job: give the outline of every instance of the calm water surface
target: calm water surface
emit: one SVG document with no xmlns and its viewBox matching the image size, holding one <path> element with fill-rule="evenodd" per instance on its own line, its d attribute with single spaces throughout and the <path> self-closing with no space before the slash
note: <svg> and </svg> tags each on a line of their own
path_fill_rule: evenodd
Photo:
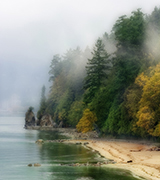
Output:
<svg viewBox="0 0 160 180">
<path fill-rule="evenodd" d="M 102 161 L 103 159 L 96 154 L 89 150 L 81 146 L 64 144 L 58 143 L 47 143 L 40 145 L 34 144 L 37 139 L 52 139 L 66 138 L 54 132 L 50 132 L 31 130 L 27 130 L 23 129 L 24 121 L 24 117 L 0 117 L 0 180 L 136 180 L 141 178 L 131 176 L 131 172 L 125 171 L 120 171 L 116 169 L 107 168 L 99 167 L 80 167 L 60 166 L 60 164 L 68 164 L 80 162 L 84 163 L 89 162 L 93 162 Z M 42 167 L 27 167 L 31 163 L 40 163 Z"/>
</svg>

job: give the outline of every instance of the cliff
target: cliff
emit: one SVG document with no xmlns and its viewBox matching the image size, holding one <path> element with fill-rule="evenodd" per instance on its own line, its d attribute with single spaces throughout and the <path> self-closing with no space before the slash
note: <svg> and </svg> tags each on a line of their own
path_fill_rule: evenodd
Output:
<svg viewBox="0 0 160 180">
<path fill-rule="evenodd" d="M 35 126 L 36 120 L 35 116 L 32 110 L 34 109 L 31 107 L 30 107 L 26 113 L 25 116 L 25 128 L 27 128 L 29 126 Z"/>
</svg>

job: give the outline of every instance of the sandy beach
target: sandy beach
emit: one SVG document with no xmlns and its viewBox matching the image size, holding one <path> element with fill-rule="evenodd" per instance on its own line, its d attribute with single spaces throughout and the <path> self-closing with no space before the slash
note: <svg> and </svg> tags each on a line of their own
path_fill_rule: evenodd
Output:
<svg viewBox="0 0 160 180">
<path fill-rule="evenodd" d="M 101 140 L 97 139 L 99 140 L 70 140 L 67 142 L 74 143 L 79 142 L 83 143 L 88 142 L 87 146 L 99 152 L 100 154 L 108 159 L 112 159 L 117 163 L 113 164 L 109 164 L 105 166 L 115 168 L 120 168 L 129 170 L 134 174 L 145 178 L 149 180 L 160 180 L 160 151 L 156 151 L 154 146 L 150 144 L 146 145 L 146 143 L 128 141 L 118 140 Z"/>
<path fill-rule="evenodd" d="M 55 130 L 66 136 L 70 137 L 72 139 L 69 139 L 62 142 L 67 143 L 72 143 L 76 144 L 78 142 L 83 144 L 87 142 L 89 143 L 86 146 L 98 152 L 107 159 L 110 159 L 115 161 L 117 163 L 113 164 L 107 164 L 106 166 L 108 167 L 126 169 L 131 171 L 134 175 L 139 175 L 137 176 L 143 177 L 148 180 L 160 180 L 160 148 L 156 145 L 160 145 L 158 144 L 153 144 L 152 142 L 128 140 L 107 139 L 99 138 L 98 137 L 94 132 L 84 134 L 82 133 L 78 133 L 73 129 L 62 128 L 58 128 Z M 54 130 L 56 129 L 51 129 Z"/>
</svg>

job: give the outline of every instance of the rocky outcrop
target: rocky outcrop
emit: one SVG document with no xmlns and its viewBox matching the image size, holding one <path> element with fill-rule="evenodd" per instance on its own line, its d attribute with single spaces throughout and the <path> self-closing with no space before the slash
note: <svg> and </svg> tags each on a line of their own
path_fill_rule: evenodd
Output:
<svg viewBox="0 0 160 180">
<path fill-rule="evenodd" d="M 32 112 L 33 108 L 31 106 L 26 113 L 25 116 L 25 128 L 29 127 L 30 126 L 35 126 L 35 123 L 36 121 L 34 113 Z"/>
<path fill-rule="evenodd" d="M 39 139 L 35 142 L 38 144 L 43 144 L 44 142 L 44 140 L 43 139 Z"/>
<path fill-rule="evenodd" d="M 40 126 L 43 127 L 47 126 L 48 127 L 53 127 L 53 123 L 51 115 L 47 114 L 48 115 L 43 115 L 39 123 Z"/>
<path fill-rule="evenodd" d="M 53 128 L 58 128 L 58 126 L 56 122 L 53 122 Z"/>
<path fill-rule="evenodd" d="M 63 121 L 60 121 L 59 126 L 58 124 L 58 128 L 62 128 L 63 126 Z"/>
</svg>

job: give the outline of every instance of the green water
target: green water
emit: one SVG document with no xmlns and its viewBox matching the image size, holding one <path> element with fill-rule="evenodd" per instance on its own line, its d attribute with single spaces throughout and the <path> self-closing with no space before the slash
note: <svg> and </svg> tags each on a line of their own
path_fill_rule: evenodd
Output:
<svg viewBox="0 0 160 180">
<path fill-rule="evenodd" d="M 24 119 L 23 117 L 0 117 L 0 180 L 64 180 L 133 180 L 140 179 L 137 177 L 133 177 L 129 171 L 122 171 L 117 169 L 113 169 L 104 167 L 80 167 L 66 166 L 72 163 L 85 163 L 90 162 L 94 163 L 98 161 L 103 161 L 103 159 L 93 152 L 79 145 L 68 144 L 58 143 L 45 143 L 42 145 L 36 145 L 35 141 L 40 138 L 45 139 L 61 139 L 66 138 L 54 132 L 50 132 L 31 130 L 27 130 L 23 129 Z M 37 163 L 41 164 L 41 167 L 27 167 L 31 163 Z M 62 166 L 61 164 L 66 164 Z"/>
</svg>

